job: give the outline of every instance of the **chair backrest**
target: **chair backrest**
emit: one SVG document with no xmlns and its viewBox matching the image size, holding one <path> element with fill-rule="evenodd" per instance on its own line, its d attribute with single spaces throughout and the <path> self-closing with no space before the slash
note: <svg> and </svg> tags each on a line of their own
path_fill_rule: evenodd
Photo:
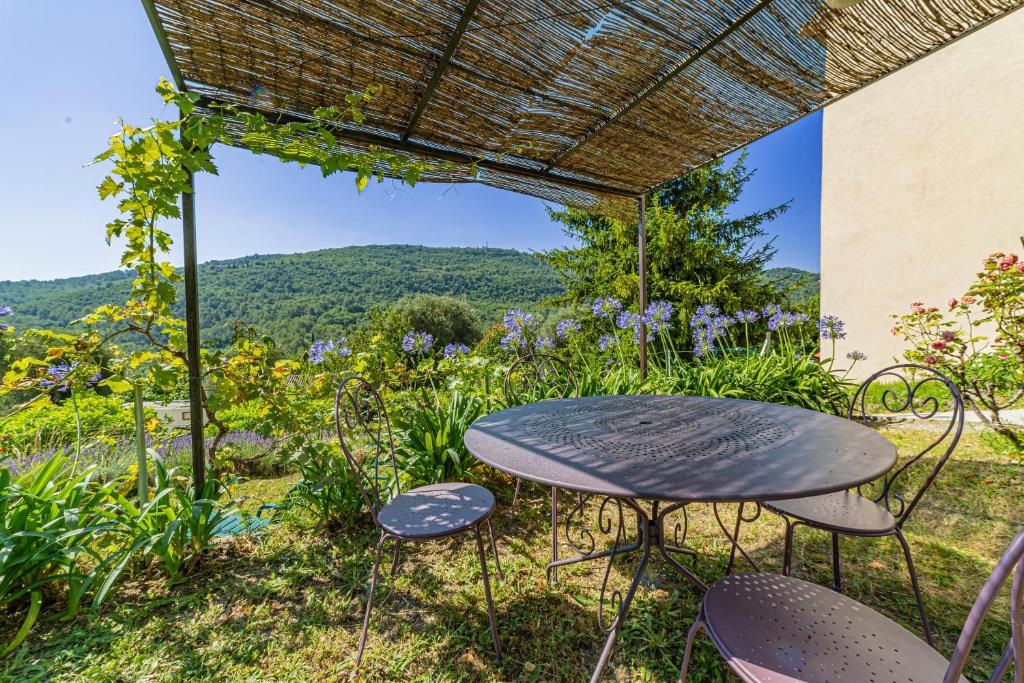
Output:
<svg viewBox="0 0 1024 683">
<path fill-rule="evenodd" d="M 400 492 L 400 488 L 390 421 L 382 399 L 374 387 L 364 378 L 355 375 L 344 378 L 338 385 L 335 406 L 335 421 L 342 452 L 364 499 L 370 509 L 375 524 L 379 525 L 377 514 L 383 505 Z M 355 442 L 353 438 L 367 440 L 366 446 Z M 365 453 L 362 457 L 357 456 L 358 451 Z"/>
<path fill-rule="evenodd" d="M 948 377 L 933 369 L 922 365 L 906 363 L 894 365 L 874 373 L 860 385 L 851 402 L 848 418 L 865 418 L 877 413 L 908 414 L 920 419 L 932 420 L 939 425 L 925 447 L 886 475 L 882 482 L 882 490 L 875 500 L 886 507 L 898 519 L 898 526 L 902 526 L 949 459 L 961 436 L 964 423 L 964 404 L 960 392 Z M 928 454 L 937 454 L 938 458 L 925 480 L 908 499 L 897 487 L 910 469 Z M 880 392 L 880 405 L 867 403 L 873 386 Z"/>
<path fill-rule="evenodd" d="M 1012 662 L 1014 669 L 1014 683 L 1024 683 L 1024 625 L 1022 621 L 1024 613 L 1024 530 L 1020 530 L 984 584 L 968 616 L 952 655 L 943 683 L 956 683 L 962 674 L 971 649 L 984 620 L 1000 589 L 1017 567 L 1011 590 L 1010 611 L 1011 639 L 1009 646 L 989 679 L 990 683 L 1001 681 Z"/>
<path fill-rule="evenodd" d="M 512 406 L 541 401 L 546 399 L 575 397 L 579 395 L 579 387 L 576 376 L 566 361 L 552 354 L 534 353 L 519 358 L 509 369 L 504 378 L 504 394 L 507 405 Z"/>
</svg>

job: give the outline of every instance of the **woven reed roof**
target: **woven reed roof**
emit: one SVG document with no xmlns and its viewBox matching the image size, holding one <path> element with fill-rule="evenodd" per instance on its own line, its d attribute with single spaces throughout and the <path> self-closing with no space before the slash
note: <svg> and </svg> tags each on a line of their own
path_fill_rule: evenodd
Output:
<svg viewBox="0 0 1024 683">
<path fill-rule="evenodd" d="M 423 180 L 456 182 L 472 180 L 574 206 L 608 208 L 744 145 L 886 75 L 1019 7 L 1024 0 L 866 0 L 844 10 L 816 0 L 287 0 L 143 0 L 179 87 L 216 99 L 287 118 L 308 119 L 317 107 L 343 103 L 345 95 L 379 84 L 384 90 L 368 107 L 365 127 L 343 131 L 343 147 L 359 151 L 372 144 L 392 148 L 410 157 L 446 161 Z"/>
</svg>

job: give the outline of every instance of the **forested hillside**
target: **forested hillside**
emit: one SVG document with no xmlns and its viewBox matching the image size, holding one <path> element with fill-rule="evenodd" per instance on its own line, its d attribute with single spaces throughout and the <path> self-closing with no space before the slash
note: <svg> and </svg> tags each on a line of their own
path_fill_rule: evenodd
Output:
<svg viewBox="0 0 1024 683">
<path fill-rule="evenodd" d="M 423 292 L 465 297 L 486 321 L 500 320 L 500 312 L 511 306 L 530 306 L 558 294 L 561 288 L 553 271 L 530 254 L 509 250 L 485 248 L 435 248 L 405 245 L 377 245 L 340 248 L 292 255 L 259 255 L 200 264 L 201 321 L 205 338 L 213 342 L 230 338 L 232 324 L 241 319 L 275 338 L 282 350 L 293 351 L 308 345 L 310 337 L 338 335 L 354 327 L 372 307 L 392 304 L 405 294 Z M 0 281 L 0 303 L 16 309 L 18 327 L 60 328 L 103 304 L 124 301 L 132 276 L 119 272 L 49 281 Z"/>
<path fill-rule="evenodd" d="M 258 255 L 200 264 L 201 322 L 205 339 L 214 344 L 229 339 L 234 322 L 244 321 L 274 338 L 282 351 L 292 352 L 307 346 L 311 338 L 341 335 L 356 326 L 370 308 L 393 304 L 405 294 L 420 292 L 464 296 L 487 322 L 500 320 L 501 312 L 512 306 L 531 307 L 562 292 L 554 271 L 530 254 L 511 250 L 484 248 L 438 248 L 404 245 L 359 246 L 288 255 Z M 121 271 L 49 281 L 0 281 L 0 305 L 9 305 L 17 311 L 17 326 L 59 329 L 103 304 L 124 301 L 132 276 Z M 765 277 L 785 283 L 808 274 L 794 269 L 766 270 Z M 810 273 L 809 284 L 794 295 L 794 303 L 817 292 L 817 274 Z"/>
</svg>

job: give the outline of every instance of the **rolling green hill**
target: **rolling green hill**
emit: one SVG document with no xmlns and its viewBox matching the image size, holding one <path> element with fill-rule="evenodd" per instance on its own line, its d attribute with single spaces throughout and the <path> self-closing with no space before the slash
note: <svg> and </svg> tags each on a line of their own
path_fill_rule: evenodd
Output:
<svg viewBox="0 0 1024 683">
<path fill-rule="evenodd" d="M 204 338 L 213 344 L 230 338 L 232 324 L 241 319 L 274 338 L 283 351 L 293 351 L 308 345 L 311 335 L 337 335 L 353 328 L 371 308 L 393 303 L 405 294 L 421 292 L 465 297 L 486 320 L 500 320 L 500 312 L 511 306 L 530 306 L 562 292 L 554 271 L 529 254 L 512 250 L 485 248 L 435 248 L 405 245 L 359 246 L 288 255 L 257 255 L 199 265 L 201 322 Z M 124 272 L 109 273 L 48 281 L 0 281 L 0 301 L 15 308 L 18 327 L 60 328 L 105 303 L 124 301 L 132 276 Z"/>
<path fill-rule="evenodd" d="M 291 352 L 307 346 L 312 336 L 337 336 L 356 326 L 370 308 L 392 304 L 405 294 L 420 292 L 464 296 L 486 321 L 499 321 L 501 312 L 512 306 L 531 307 L 562 292 L 554 271 L 529 254 L 512 250 L 484 248 L 439 248 L 405 245 L 358 246 L 289 255 L 258 255 L 200 264 L 201 322 L 205 341 L 215 344 L 229 339 L 233 323 L 242 319 L 275 339 L 283 351 Z M 124 301 L 132 276 L 124 271 L 47 281 L 0 281 L 0 305 L 10 305 L 16 310 L 16 326 L 60 329 L 102 304 Z M 785 283 L 806 275 L 805 271 L 781 268 L 767 271 L 764 276 Z M 792 298 L 797 300 L 817 293 L 817 274 L 813 274 Z"/>
</svg>

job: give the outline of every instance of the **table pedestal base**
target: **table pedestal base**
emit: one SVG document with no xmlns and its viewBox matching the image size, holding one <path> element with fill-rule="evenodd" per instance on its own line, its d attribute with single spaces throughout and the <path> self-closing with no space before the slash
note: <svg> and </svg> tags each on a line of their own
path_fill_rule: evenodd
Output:
<svg viewBox="0 0 1024 683">
<path fill-rule="evenodd" d="M 614 534 L 615 540 L 611 549 L 596 551 L 596 538 L 587 528 L 579 523 L 592 496 L 577 493 L 577 500 L 566 517 L 563 533 L 565 542 L 579 552 L 577 556 L 553 561 L 546 566 L 549 584 L 558 567 L 584 562 L 608 559 L 601 586 L 598 614 L 599 627 L 608 634 L 598 662 L 591 678 L 591 683 L 597 683 L 612 654 L 622 625 L 642 579 L 653 550 L 657 550 L 665 561 L 703 594 L 708 586 L 674 556 L 680 555 L 697 557 L 697 552 L 685 546 L 687 529 L 686 502 L 674 503 L 659 510 L 659 501 L 652 501 L 649 515 L 642 505 L 633 500 L 605 497 L 598 508 L 598 527 L 603 534 Z M 640 552 L 639 562 L 629 587 L 624 595 L 618 590 L 609 590 L 608 584 L 612 566 L 617 557 Z M 714 513 L 720 527 L 731 543 L 729 573 L 737 550 L 757 569 L 757 566 L 736 540 L 741 521 L 753 522 L 760 513 L 760 506 L 755 503 L 756 513 L 750 518 L 743 517 L 744 504 L 741 503 L 735 527 L 732 534 L 721 518 L 718 505 L 714 503 Z M 625 543 L 627 537 L 626 510 L 632 511 L 636 518 L 636 540 L 629 544 Z M 666 531 L 668 515 L 682 509 L 683 522 L 673 525 L 671 539 L 667 538 Z M 605 604 L 615 612 L 614 619 L 606 627 Z"/>
</svg>

